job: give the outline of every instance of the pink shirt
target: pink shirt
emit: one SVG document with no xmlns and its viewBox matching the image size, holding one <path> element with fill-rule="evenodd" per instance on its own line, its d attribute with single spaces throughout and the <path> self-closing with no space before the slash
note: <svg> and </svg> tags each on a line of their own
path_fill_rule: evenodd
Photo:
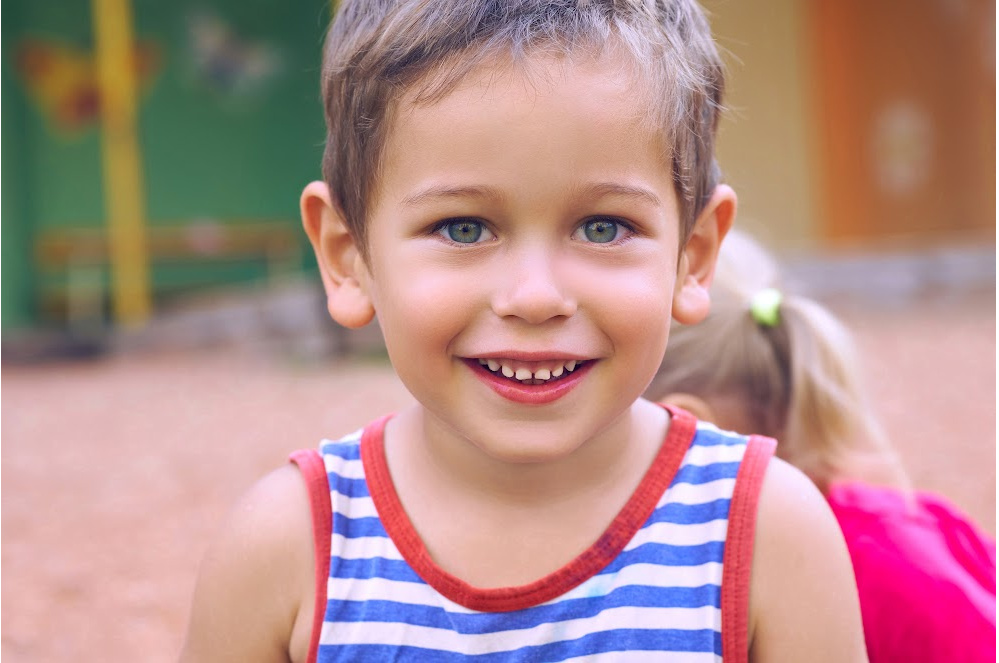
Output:
<svg viewBox="0 0 999 663">
<path fill-rule="evenodd" d="M 952 505 L 936 495 L 918 492 L 909 497 L 899 491 L 855 482 L 834 483 L 827 497 L 845 536 L 855 570 L 858 585 L 868 652 L 871 663 L 960 661 L 965 663 L 996 662 L 996 540 L 978 529 Z"/>
</svg>

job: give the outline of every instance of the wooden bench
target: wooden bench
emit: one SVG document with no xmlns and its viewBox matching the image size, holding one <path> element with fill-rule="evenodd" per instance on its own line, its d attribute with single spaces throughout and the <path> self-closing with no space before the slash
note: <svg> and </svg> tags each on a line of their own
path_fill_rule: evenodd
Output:
<svg viewBox="0 0 999 663">
<path fill-rule="evenodd" d="M 223 222 L 211 220 L 148 226 L 147 233 L 150 269 L 164 265 L 208 265 L 235 262 L 263 262 L 267 279 L 275 279 L 301 271 L 302 232 L 297 222 L 270 220 L 227 220 Z M 107 235 L 101 228 L 52 228 L 41 231 L 35 242 L 35 256 L 38 269 L 40 314 L 46 318 L 72 327 L 102 323 L 107 316 L 108 294 L 112 276 Z M 214 285 L 210 282 L 165 282 L 153 280 L 151 286 L 154 297 L 178 289 Z"/>
</svg>

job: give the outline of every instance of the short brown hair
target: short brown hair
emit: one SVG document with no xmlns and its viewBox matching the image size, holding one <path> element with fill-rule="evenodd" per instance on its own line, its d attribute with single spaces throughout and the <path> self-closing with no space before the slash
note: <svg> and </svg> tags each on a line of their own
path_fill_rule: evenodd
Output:
<svg viewBox="0 0 999 663">
<path fill-rule="evenodd" d="M 636 73 L 649 92 L 649 116 L 664 140 L 679 201 L 683 241 L 721 177 L 713 154 L 724 84 L 723 67 L 702 10 L 694 0 L 343 0 L 327 35 L 322 76 L 327 135 L 322 174 L 363 255 L 367 253 L 365 221 L 393 111 L 400 97 L 418 85 L 416 102 L 430 103 L 443 97 L 475 66 L 501 53 L 516 62 L 538 53 L 570 56 L 618 46 L 631 56 Z"/>
</svg>

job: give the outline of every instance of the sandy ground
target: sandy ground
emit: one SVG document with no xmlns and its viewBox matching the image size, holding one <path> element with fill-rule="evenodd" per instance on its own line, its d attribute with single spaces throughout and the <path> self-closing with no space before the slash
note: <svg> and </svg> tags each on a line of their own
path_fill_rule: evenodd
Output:
<svg viewBox="0 0 999 663">
<path fill-rule="evenodd" d="M 134 354 L 87 362 L 4 367 L 2 378 L 2 656 L 5 663 L 56 661 L 173 661 L 180 647 L 197 567 L 211 533 L 233 500 L 257 477 L 283 462 L 289 450 L 314 444 L 321 436 L 338 436 L 410 401 L 386 364 L 373 360 L 306 360 L 244 350 L 174 354 Z M 869 379 L 885 424 L 917 486 L 942 492 L 994 533 L 996 519 L 995 338 L 995 293 L 960 301 L 923 301 L 915 305 L 839 310 L 857 332 L 860 345 L 869 360 Z"/>
</svg>

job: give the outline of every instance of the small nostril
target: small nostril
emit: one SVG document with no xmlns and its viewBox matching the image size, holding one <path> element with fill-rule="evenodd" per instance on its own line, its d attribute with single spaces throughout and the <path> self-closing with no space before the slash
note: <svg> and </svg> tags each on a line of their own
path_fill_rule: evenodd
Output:
<svg viewBox="0 0 999 663">
<path fill-rule="evenodd" d="M 554 318 L 568 317 L 574 314 L 576 309 L 575 299 L 565 291 L 561 284 L 551 278 L 551 274 L 535 273 L 518 279 L 505 288 L 499 289 L 494 298 L 493 308 L 495 313 L 501 317 L 514 317 L 522 319 L 533 324 L 539 324 Z"/>
<path fill-rule="evenodd" d="M 539 296 L 533 294 L 529 296 L 518 295 L 499 299 L 493 306 L 494 311 L 498 316 L 519 318 L 533 324 L 539 324 L 553 319 L 569 317 L 575 313 L 576 305 L 573 300 L 560 294 L 549 296 Z"/>
</svg>

